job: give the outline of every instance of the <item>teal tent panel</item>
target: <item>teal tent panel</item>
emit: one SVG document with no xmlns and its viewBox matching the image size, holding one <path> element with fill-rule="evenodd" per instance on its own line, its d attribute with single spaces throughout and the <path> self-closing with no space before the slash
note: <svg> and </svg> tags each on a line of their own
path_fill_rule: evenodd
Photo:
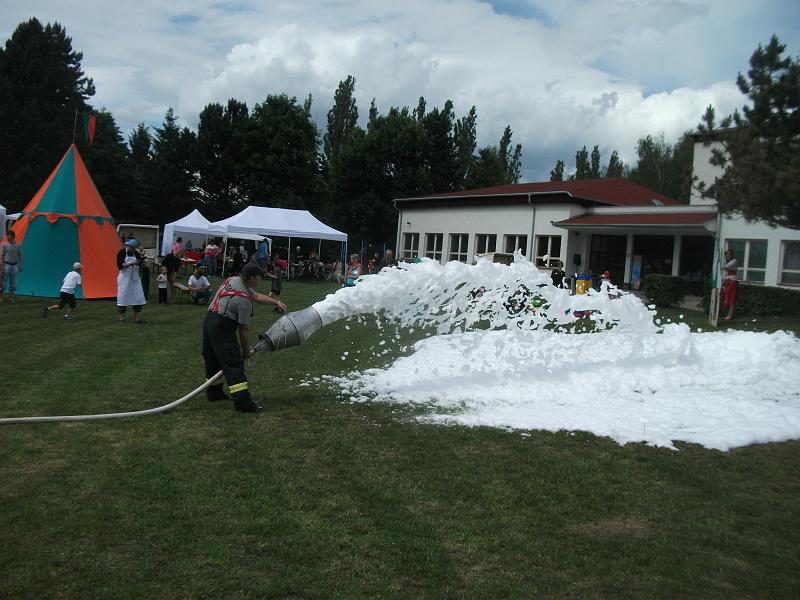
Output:
<svg viewBox="0 0 800 600">
<path fill-rule="evenodd" d="M 35 219 L 29 224 L 22 243 L 23 257 L 23 272 L 19 274 L 17 292 L 22 295 L 49 297 L 58 297 L 64 277 L 71 270 L 74 263 L 79 261 L 80 250 L 77 225 L 70 219 L 59 219 L 52 225 L 44 216 Z M 82 287 L 77 287 L 76 297 L 83 298 Z"/>
<path fill-rule="evenodd" d="M 37 206 L 32 209 L 36 212 L 49 212 L 63 214 L 77 214 L 77 205 L 75 171 L 74 151 L 70 150 L 58 170 Z"/>
</svg>

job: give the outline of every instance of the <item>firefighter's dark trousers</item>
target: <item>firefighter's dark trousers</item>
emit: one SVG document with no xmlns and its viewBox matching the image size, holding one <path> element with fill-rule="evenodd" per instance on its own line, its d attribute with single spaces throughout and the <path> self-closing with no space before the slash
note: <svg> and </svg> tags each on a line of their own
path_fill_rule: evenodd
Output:
<svg viewBox="0 0 800 600">
<path fill-rule="evenodd" d="M 203 325 L 203 355 L 205 363 L 206 379 L 212 378 L 221 368 L 227 382 L 230 395 L 236 405 L 250 404 L 251 400 L 244 368 L 244 363 L 238 340 L 237 332 L 238 324 L 233 320 L 212 312 L 207 312 Z M 214 400 L 224 396 L 221 383 L 207 388 L 208 399 Z"/>
</svg>

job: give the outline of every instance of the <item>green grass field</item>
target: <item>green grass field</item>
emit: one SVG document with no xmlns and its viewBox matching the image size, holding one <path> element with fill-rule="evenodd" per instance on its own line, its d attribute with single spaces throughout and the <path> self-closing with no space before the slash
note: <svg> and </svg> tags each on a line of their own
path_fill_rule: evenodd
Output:
<svg viewBox="0 0 800 600">
<path fill-rule="evenodd" d="M 238 414 L 230 406 L 195 398 L 169 414 L 105 422 L 0 426 L 0 598 L 793 598 L 800 588 L 800 442 L 760 445 L 723 453 L 685 444 L 677 452 L 638 445 L 625 446 L 585 433 L 508 432 L 496 429 L 434 426 L 417 423 L 411 410 L 375 403 L 352 403 L 321 386 L 298 386 L 303 379 L 386 364 L 396 353 L 375 357 L 376 325 L 339 322 L 321 330 L 304 346 L 258 358 L 247 366 L 252 388 L 266 410 L 258 415 Z M 203 383 L 200 327 L 204 309 L 190 305 L 146 306 L 143 326 L 116 323 L 113 301 L 81 302 L 71 321 L 40 317 L 45 300 L 20 298 L 15 305 L 0 304 L 2 417 L 128 411 L 163 405 Z M 303 308 L 337 288 L 289 281 L 283 295 L 291 310 Z M 703 315 L 667 310 L 663 316 L 706 328 Z M 278 317 L 266 307 L 257 307 L 253 327 L 262 331 Z M 742 323 L 740 327 L 796 328 L 796 323 Z"/>
</svg>

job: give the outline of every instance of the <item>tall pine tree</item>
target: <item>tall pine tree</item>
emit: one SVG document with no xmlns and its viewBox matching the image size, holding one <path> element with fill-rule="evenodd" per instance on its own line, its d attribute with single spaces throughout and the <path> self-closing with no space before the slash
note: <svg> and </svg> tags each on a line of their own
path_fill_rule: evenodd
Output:
<svg viewBox="0 0 800 600">
<path fill-rule="evenodd" d="M 800 61 L 784 55 L 785 47 L 774 35 L 766 46 L 759 45 L 751 57 L 747 75 L 738 74 L 737 85 L 752 103 L 721 122 L 722 131 L 716 133 L 716 139 L 722 142 L 723 149 L 714 151 L 711 162 L 723 169 L 724 173 L 715 183 L 715 196 L 720 209 L 727 214 L 738 213 L 750 220 L 761 219 L 773 225 L 800 228 L 800 131 Z M 713 108 L 709 107 L 699 131 L 709 137 L 715 128 Z"/>
<path fill-rule="evenodd" d="M 87 101 L 95 92 L 93 81 L 84 75 L 81 65 L 82 53 L 73 50 L 71 39 L 58 23 L 43 25 L 38 19 L 33 18 L 18 26 L 0 51 L 0 187 L 3 191 L 3 202 L 10 211 L 21 210 L 30 199 L 64 153 L 72 141 L 76 112 L 89 112 Z"/>
</svg>

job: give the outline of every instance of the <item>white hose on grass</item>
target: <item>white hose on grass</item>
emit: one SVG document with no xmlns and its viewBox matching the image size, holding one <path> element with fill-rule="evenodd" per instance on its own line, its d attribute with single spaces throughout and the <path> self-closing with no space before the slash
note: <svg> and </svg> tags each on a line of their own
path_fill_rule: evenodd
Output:
<svg viewBox="0 0 800 600">
<path fill-rule="evenodd" d="M 82 415 L 48 416 L 31 417 L 3 418 L 0 419 L 0 425 L 5 425 L 29 423 L 60 422 L 88 421 L 105 420 L 138 416 L 143 416 L 167 411 L 173 409 L 195 396 L 209 387 L 219 380 L 222 376 L 224 372 L 220 371 L 197 388 L 183 397 L 168 404 L 162 406 L 144 410 L 104 414 Z"/>
</svg>

